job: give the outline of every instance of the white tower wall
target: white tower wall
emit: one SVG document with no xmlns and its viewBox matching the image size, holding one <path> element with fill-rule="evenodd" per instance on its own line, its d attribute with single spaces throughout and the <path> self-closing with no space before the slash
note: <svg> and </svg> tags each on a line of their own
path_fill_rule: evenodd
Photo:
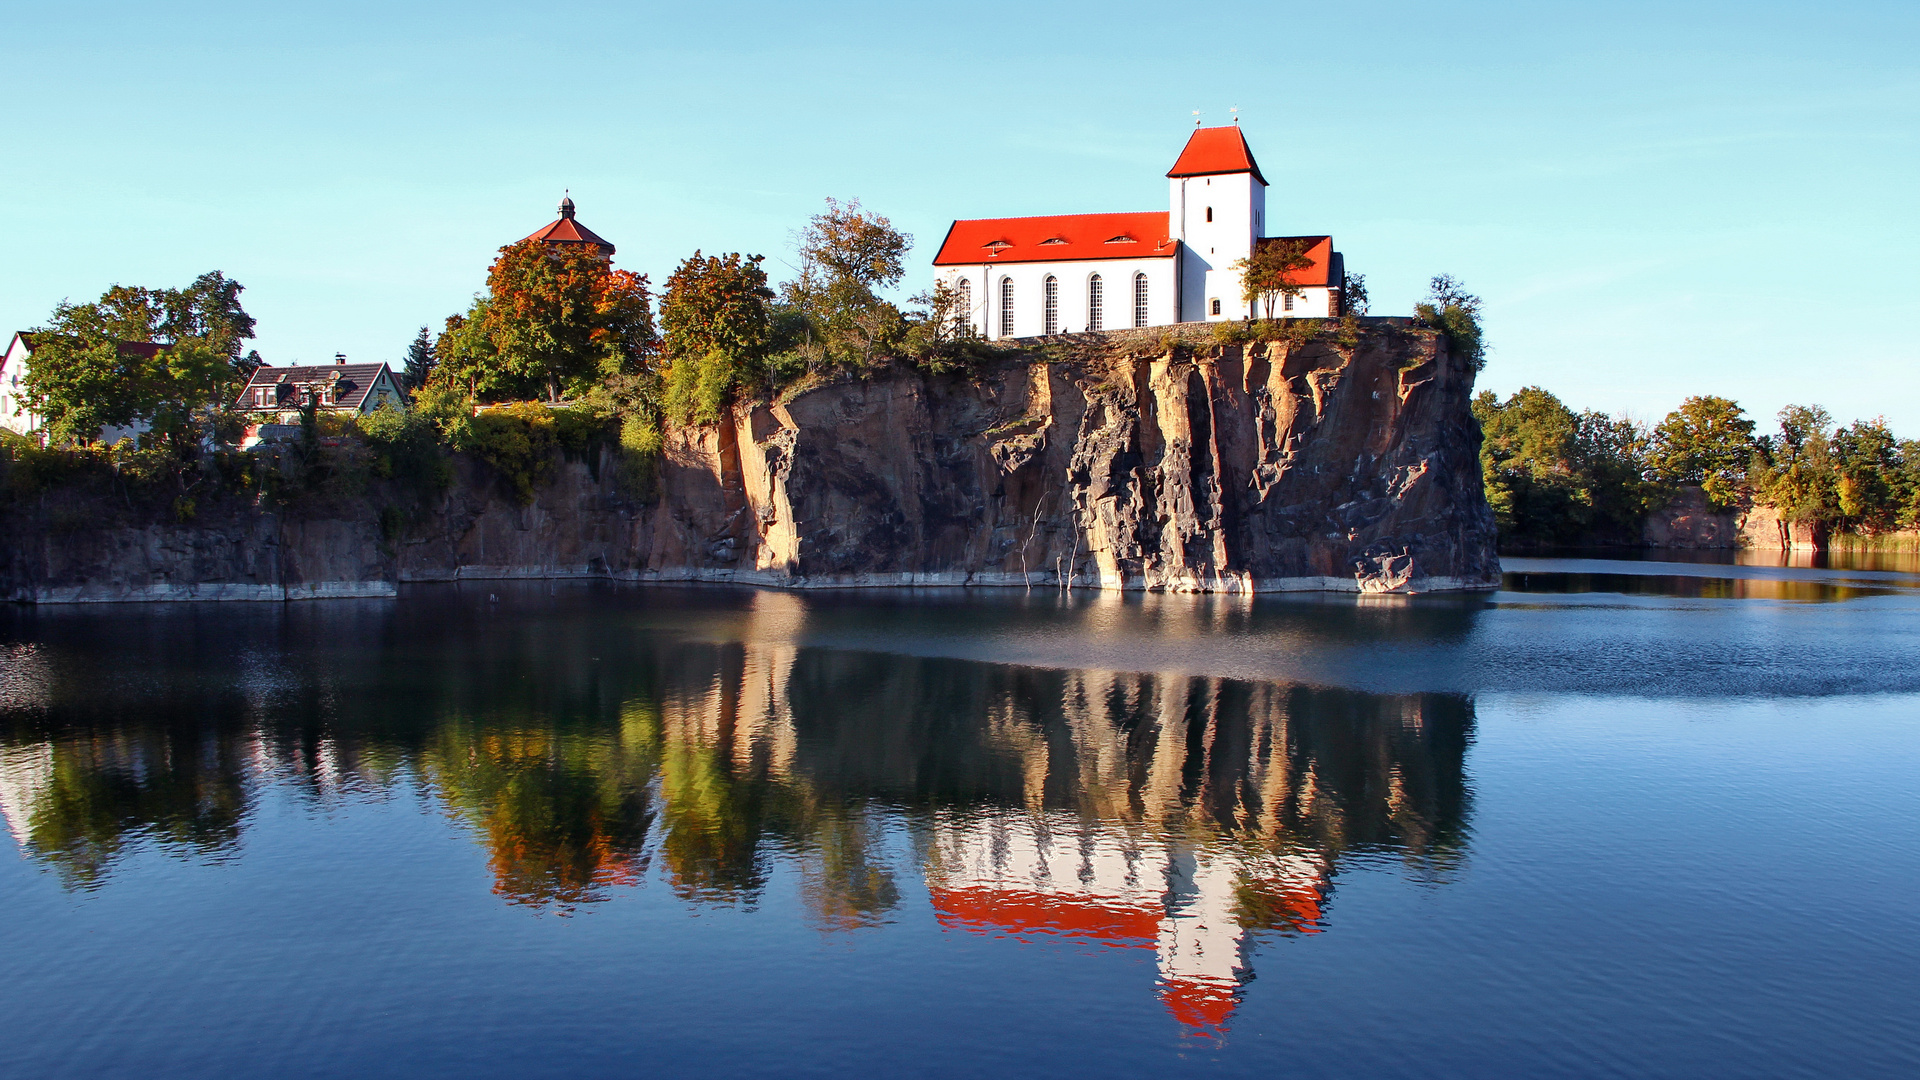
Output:
<svg viewBox="0 0 1920 1080">
<path fill-rule="evenodd" d="M 1254 314 L 1254 306 L 1242 299 L 1237 261 L 1249 257 L 1264 227 L 1266 186 L 1249 172 L 1204 176 L 1170 178 L 1170 228 L 1174 239 L 1183 241 L 1180 321 L 1216 321 L 1238 319 Z M 1220 312 L 1214 314 L 1211 301 L 1220 300 Z"/>
</svg>

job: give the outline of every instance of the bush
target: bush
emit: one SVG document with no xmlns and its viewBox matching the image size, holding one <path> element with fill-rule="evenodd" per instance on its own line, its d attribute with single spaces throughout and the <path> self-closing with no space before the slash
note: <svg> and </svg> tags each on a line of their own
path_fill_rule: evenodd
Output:
<svg viewBox="0 0 1920 1080">
<path fill-rule="evenodd" d="M 504 488 L 523 506 L 533 502 L 536 486 L 544 480 L 551 467 L 553 452 L 558 445 L 557 420 L 546 406 L 537 402 L 521 402 L 490 409 L 473 417 L 465 450 L 490 465 L 498 474 Z"/>
<path fill-rule="evenodd" d="M 1441 331 L 1447 338 L 1452 352 L 1467 362 L 1476 373 L 1484 368 L 1485 348 L 1478 316 L 1482 305 L 1481 299 L 1465 292 L 1461 283 L 1449 275 L 1440 275 L 1431 280 L 1429 298 L 1415 306 L 1415 317 L 1420 324 Z"/>
<path fill-rule="evenodd" d="M 373 454 L 371 469 L 374 476 L 391 480 L 412 490 L 422 502 L 446 490 L 452 480 L 452 470 L 441 447 L 439 432 L 431 420 L 417 412 L 409 412 L 389 404 L 358 419 L 358 428 L 366 439 Z"/>
<path fill-rule="evenodd" d="M 622 420 L 619 434 L 620 456 L 618 483 L 621 490 L 630 497 L 643 502 L 651 502 L 657 488 L 658 461 L 664 443 L 658 425 L 641 415 L 629 415 Z"/>
</svg>

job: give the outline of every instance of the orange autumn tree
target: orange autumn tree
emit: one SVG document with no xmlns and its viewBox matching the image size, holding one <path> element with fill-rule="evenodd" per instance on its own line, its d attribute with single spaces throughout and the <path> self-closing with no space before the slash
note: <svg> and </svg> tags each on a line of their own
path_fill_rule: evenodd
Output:
<svg viewBox="0 0 1920 1080">
<path fill-rule="evenodd" d="M 527 240 L 503 247 L 488 273 L 488 292 L 463 316 L 452 316 L 437 345 L 440 358 L 434 379 L 476 397 L 513 398 L 541 394 L 554 401 L 580 394 L 596 382 L 645 370 L 656 341 L 647 276 L 612 268 L 610 257 L 593 245 L 566 245 Z"/>
</svg>

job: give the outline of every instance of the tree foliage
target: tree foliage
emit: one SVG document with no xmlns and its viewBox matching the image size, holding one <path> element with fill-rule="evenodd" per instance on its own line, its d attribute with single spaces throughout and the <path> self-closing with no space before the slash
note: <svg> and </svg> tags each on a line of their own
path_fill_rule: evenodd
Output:
<svg viewBox="0 0 1920 1080">
<path fill-rule="evenodd" d="M 1482 303 L 1479 298 L 1466 292 L 1461 282 L 1449 275 L 1440 275 L 1431 279 L 1429 296 L 1415 306 L 1415 318 L 1422 324 L 1442 331 L 1448 339 L 1452 351 L 1466 360 L 1477 371 L 1485 366 L 1485 350 L 1479 318 Z"/>
<path fill-rule="evenodd" d="M 828 198 L 826 210 L 812 218 L 796 237 L 797 275 L 781 288 L 782 306 L 797 317 L 795 345 L 809 368 L 836 364 L 866 366 L 899 344 L 906 325 L 899 309 L 877 292 L 897 285 L 904 275 L 904 259 L 913 244 L 910 237 L 895 228 L 886 217 L 863 209 L 858 199 L 844 201 Z"/>
<path fill-rule="evenodd" d="M 1293 239 L 1270 239 L 1257 244 L 1251 256 L 1236 261 L 1233 265 L 1240 274 L 1243 300 L 1249 303 L 1259 302 L 1263 306 L 1265 319 L 1272 320 L 1281 298 L 1301 295 L 1300 273 L 1312 267 L 1312 262 L 1306 255 L 1309 245 L 1308 241 Z"/>
<path fill-rule="evenodd" d="M 1344 275 L 1340 296 L 1339 313 L 1344 316 L 1363 316 L 1368 313 L 1369 299 L 1364 274 L 1349 272 Z"/>
<path fill-rule="evenodd" d="M 1631 531 L 1658 493 L 1646 480 L 1643 467 L 1649 435 L 1640 425 L 1592 411 L 1575 413 L 1551 393 L 1537 387 L 1525 387 L 1502 403 L 1492 391 L 1482 391 L 1473 401 L 1473 411 L 1483 430 L 1481 461 L 1488 499 L 1505 540 L 1528 544 L 1572 544 L 1595 538 L 1610 539 Z"/>
<path fill-rule="evenodd" d="M 1755 423 L 1746 418 L 1740 406 L 1730 399 L 1711 396 L 1691 396 L 1655 427 L 1649 465 L 1661 481 L 1670 484 L 1700 484 L 1711 503 L 1722 508 L 1732 506 L 1739 500 L 1746 484 L 1747 469 L 1756 448 L 1754 436 Z"/>
<path fill-rule="evenodd" d="M 769 382 L 767 368 L 773 333 L 769 302 L 774 297 L 758 255 L 705 256 L 697 250 L 670 276 L 662 302 L 661 319 L 667 366 L 663 399 L 668 415 L 679 421 L 716 422 L 736 391 Z"/>
<path fill-rule="evenodd" d="M 410 395 L 426 385 L 438 361 L 437 349 L 428 327 L 422 325 L 406 352 L 400 377 L 404 390 Z"/>
<path fill-rule="evenodd" d="M 241 354 L 242 343 L 253 336 L 254 321 L 240 305 L 241 285 L 211 271 L 181 290 L 114 286 L 93 303 L 57 305 L 47 325 L 29 333 L 35 347 L 21 393 L 31 410 L 42 417 L 46 436 L 56 444 L 92 442 L 107 428 L 146 423 L 156 436 L 183 448 L 194 443 L 259 360 L 257 353 Z"/>
<path fill-rule="evenodd" d="M 1920 526 L 1920 442 L 1896 439 L 1882 417 L 1837 428 L 1828 412 L 1819 406 L 1790 405 L 1779 412 L 1777 434 L 1759 440 L 1749 479 L 1754 500 L 1775 508 L 1786 520 L 1819 524 L 1827 529 L 1872 532 Z"/>
<path fill-rule="evenodd" d="M 550 244 L 529 240 L 503 247 L 488 274 L 488 292 L 463 316 L 451 316 L 436 345 L 440 378 L 476 397 L 524 397 L 539 393 L 554 401 L 585 392 L 597 380 L 644 370 L 655 343 L 648 278 L 612 268 L 609 258 L 591 246 Z"/>
<path fill-rule="evenodd" d="M 1644 514 L 1663 505 L 1683 486 L 1699 485 L 1714 506 L 1724 509 L 1752 502 L 1772 507 L 1788 520 L 1816 524 L 1830 531 L 1875 532 L 1920 526 L 1920 442 L 1898 440 L 1881 418 L 1840 427 L 1818 406 L 1790 406 L 1779 412 L 1777 433 L 1756 438 L 1754 424 L 1735 401 L 1713 396 L 1692 396 L 1650 430 L 1634 421 L 1591 411 L 1576 414 L 1544 390 L 1529 386 L 1502 403 L 1490 391 L 1477 395 L 1472 408 L 1483 429 L 1482 476 L 1505 541 L 1526 544 L 1634 541 Z"/>
</svg>

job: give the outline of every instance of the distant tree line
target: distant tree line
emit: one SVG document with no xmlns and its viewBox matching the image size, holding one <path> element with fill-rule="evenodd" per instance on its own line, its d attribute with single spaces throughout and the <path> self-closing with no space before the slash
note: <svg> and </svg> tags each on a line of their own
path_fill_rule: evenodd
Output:
<svg viewBox="0 0 1920 1080">
<path fill-rule="evenodd" d="M 1816 524 L 1830 531 L 1872 533 L 1920 527 L 1920 441 L 1896 439 L 1883 419 L 1858 420 L 1842 428 L 1821 407 L 1793 405 L 1778 412 L 1775 431 L 1763 434 L 1735 401 L 1715 396 L 1691 396 L 1654 426 L 1592 410 L 1576 413 L 1547 390 L 1528 386 L 1502 401 L 1491 391 L 1481 391 L 1472 404 L 1484 436 L 1481 459 L 1487 494 L 1506 542 L 1528 545 L 1637 541 L 1644 516 L 1665 507 L 1684 485 L 1698 485 L 1713 507 L 1725 509 L 1748 503 L 1775 508 L 1785 520 Z"/>
</svg>

